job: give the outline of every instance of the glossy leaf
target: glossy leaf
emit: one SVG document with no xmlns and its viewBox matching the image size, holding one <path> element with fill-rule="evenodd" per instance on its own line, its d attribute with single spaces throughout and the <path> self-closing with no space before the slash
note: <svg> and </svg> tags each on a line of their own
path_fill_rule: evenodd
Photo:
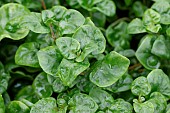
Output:
<svg viewBox="0 0 170 113">
<path fill-rule="evenodd" d="M 116 12 L 116 8 L 115 3 L 111 0 L 101 0 L 101 2 L 100 2 L 96 4 L 95 3 L 96 7 L 92 8 L 98 10 L 99 11 L 107 16 L 114 16 Z"/>
<path fill-rule="evenodd" d="M 152 9 L 147 9 L 144 14 L 143 17 L 143 22 L 146 29 L 147 30 L 154 33 L 159 33 L 157 32 L 161 29 L 161 25 L 159 24 L 161 16 L 160 18 L 160 14 Z"/>
<path fill-rule="evenodd" d="M 65 34 L 70 34 L 74 33 L 76 29 L 80 26 L 84 24 L 85 20 L 84 16 L 79 12 L 75 10 L 71 9 L 68 10 L 64 13 L 60 22 L 59 23 L 59 30 L 63 36 Z"/>
<path fill-rule="evenodd" d="M 97 112 L 98 106 L 94 100 L 89 96 L 85 94 L 79 93 L 78 93 L 74 95 L 73 96 L 69 101 L 68 103 L 71 108 L 71 109 L 70 113 L 94 113 L 96 110 Z"/>
<path fill-rule="evenodd" d="M 151 54 L 151 52 L 153 40 L 155 40 L 156 37 L 153 35 L 147 35 L 138 48 L 135 55 L 136 55 L 137 58 L 142 65 L 146 68 L 150 70 L 157 68 L 159 68 L 160 64 L 159 58 L 155 55 Z"/>
<path fill-rule="evenodd" d="M 127 29 L 129 34 L 135 34 L 142 33 L 146 32 L 145 27 L 142 21 L 143 20 L 141 20 L 138 18 L 134 19 L 129 23 L 129 24 Z"/>
<path fill-rule="evenodd" d="M 29 113 L 30 112 L 30 108 L 20 101 L 11 101 L 9 105 L 8 106 L 6 111 L 8 112 L 6 113 Z"/>
<path fill-rule="evenodd" d="M 93 98 L 93 99 L 98 105 L 100 110 L 106 110 L 104 109 L 108 108 L 113 104 L 114 100 L 112 96 L 113 95 L 111 95 L 107 92 L 99 88 L 93 88 L 95 89 L 91 89 L 89 93 L 89 96 Z"/>
<path fill-rule="evenodd" d="M 49 46 L 45 48 L 44 48 L 40 50 L 39 50 L 37 54 L 39 63 L 42 69 L 48 74 L 52 75 L 56 75 L 57 71 L 57 67 L 58 67 L 62 59 L 62 56 L 59 51 L 55 46 Z"/>
<path fill-rule="evenodd" d="M 108 87 L 106 87 L 106 89 L 112 92 L 117 93 L 129 90 L 131 87 L 132 82 L 133 80 L 131 76 L 132 75 L 130 75 L 126 73 L 119 79 L 119 80 L 110 86 Z"/>
<path fill-rule="evenodd" d="M 114 102 L 108 110 L 106 110 L 106 113 L 114 113 L 112 112 L 119 113 L 134 113 L 132 112 L 133 110 L 132 105 L 128 102 L 127 102 L 122 99 L 118 98 L 118 99 L 114 101 Z"/>
<path fill-rule="evenodd" d="M 168 44 L 166 43 L 168 43 L 163 35 L 159 35 L 161 36 L 158 36 L 156 40 L 154 41 L 151 51 L 151 53 L 155 55 L 161 57 L 159 58 L 169 59 L 170 58 L 170 54 L 169 49 L 167 46 Z"/>
<path fill-rule="evenodd" d="M 135 112 L 138 113 L 154 113 L 154 105 L 150 102 L 147 101 L 143 103 L 135 103 L 133 104 Z"/>
<path fill-rule="evenodd" d="M 64 85 L 60 78 L 59 77 L 55 77 L 51 75 L 47 75 L 48 81 L 52 86 L 54 92 L 59 93 L 63 92 L 63 91 L 67 90 L 68 87 L 64 86 Z"/>
<path fill-rule="evenodd" d="M 148 101 L 152 103 L 154 106 L 154 113 L 164 113 L 167 105 L 166 99 L 165 98 L 161 93 L 157 92 L 154 92 L 150 95 L 150 99 Z"/>
<path fill-rule="evenodd" d="M 25 28 L 30 30 L 36 33 L 49 33 L 50 31 L 47 27 L 42 24 L 41 15 L 40 13 L 31 12 L 31 14 L 22 16 L 19 18 L 15 19 L 9 23 L 12 25 L 18 24 L 21 28 Z"/>
<path fill-rule="evenodd" d="M 53 97 L 47 97 L 49 98 L 44 98 L 35 103 L 32 107 L 30 113 L 56 113 L 57 112 L 57 108 L 56 101 Z"/>
<path fill-rule="evenodd" d="M 118 25 L 114 26 L 112 24 L 107 28 L 106 33 L 106 37 L 108 41 L 111 46 L 115 47 L 115 49 L 116 51 L 116 48 L 120 48 L 127 49 L 130 47 L 129 39 L 130 41 L 131 37 L 128 33 L 127 30 L 127 26 L 128 26 L 127 22 L 122 21 L 122 23 L 121 21 Z"/>
<path fill-rule="evenodd" d="M 167 97 L 170 98 L 170 81 L 167 75 L 160 69 L 156 69 L 152 71 L 148 74 L 147 78 L 149 83 L 151 84 L 152 92 L 156 91 L 161 93 Z"/>
<path fill-rule="evenodd" d="M 81 58 L 77 61 L 79 62 L 83 61 L 87 55 L 91 53 L 96 54 L 103 53 L 105 49 L 106 43 L 105 39 L 103 35 L 100 30 L 96 27 L 91 25 L 84 25 L 82 26 L 74 33 L 73 38 L 77 40 L 80 44 L 80 48 L 82 49 L 82 57 L 80 53 L 80 56 Z"/>
<path fill-rule="evenodd" d="M 0 113 L 5 113 L 5 109 L 4 100 L 1 94 L 0 97 Z"/>
<path fill-rule="evenodd" d="M 134 13 L 136 17 L 142 17 L 144 13 L 147 8 L 147 6 L 146 6 L 141 2 L 143 1 L 135 1 L 132 6 L 132 10 Z"/>
<path fill-rule="evenodd" d="M 35 92 L 38 96 L 42 98 L 49 97 L 52 95 L 53 91 L 51 86 L 49 82 L 48 83 L 47 74 L 43 72 L 38 75 L 37 76 L 34 80 L 32 86 Z"/>
<path fill-rule="evenodd" d="M 15 60 L 16 64 L 25 66 L 36 67 L 40 67 L 39 64 L 38 60 L 37 53 L 39 49 L 39 44 L 35 42 L 31 42 L 29 43 L 25 43 L 19 46 L 18 50 L 17 51 L 15 56 Z"/>
<path fill-rule="evenodd" d="M 151 86 L 148 81 L 146 77 L 139 77 L 137 78 L 132 82 L 131 91 L 134 95 L 140 96 L 144 96 L 148 95 L 151 91 Z"/>
<path fill-rule="evenodd" d="M 113 51 L 111 52 L 107 55 L 105 57 L 102 61 L 99 61 L 95 63 L 92 71 L 90 74 L 90 81 L 97 85 L 97 86 L 102 87 L 106 87 L 111 85 L 118 81 L 124 74 L 127 70 L 128 67 L 130 63 L 128 59 L 125 57 Z"/>
<path fill-rule="evenodd" d="M 0 40 L 2 40 L 4 38 L 9 38 L 14 40 L 18 40 L 23 38 L 26 37 L 29 32 L 29 30 L 24 28 L 22 28 L 16 24 L 17 25 L 10 25 L 9 22 L 23 15 L 31 14 L 30 13 L 30 11 L 25 7 L 19 4 L 13 3 L 8 3 L 10 4 L 3 5 L 0 9 L 0 15 L 1 13 L 0 18 Z"/>
<path fill-rule="evenodd" d="M 63 58 L 63 59 L 60 64 L 57 71 L 57 76 L 59 76 L 62 81 L 64 85 L 69 86 L 71 85 L 78 75 L 88 68 L 90 66 L 89 62 L 86 61 L 82 62 L 76 62 L 72 60 L 68 60 Z"/>
<path fill-rule="evenodd" d="M 70 37 L 61 37 L 56 40 L 56 44 L 61 54 L 67 59 L 72 59 L 76 58 L 78 53 L 79 53 L 80 49 L 80 43 L 76 40 Z"/>
<path fill-rule="evenodd" d="M 153 4 L 151 8 L 160 13 L 161 14 L 167 12 L 169 10 L 170 6 L 169 2 L 165 0 L 160 0 L 162 1 L 158 1 Z"/>
<path fill-rule="evenodd" d="M 2 94 L 7 90 L 9 79 L 11 78 L 9 74 L 10 73 L 5 72 L 5 69 L 2 63 L 1 62 L 0 60 L 0 94 Z"/>
</svg>

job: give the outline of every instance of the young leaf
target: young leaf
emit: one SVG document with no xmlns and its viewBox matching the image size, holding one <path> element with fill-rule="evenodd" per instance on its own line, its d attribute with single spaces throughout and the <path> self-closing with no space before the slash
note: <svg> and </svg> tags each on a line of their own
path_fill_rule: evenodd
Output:
<svg viewBox="0 0 170 113">
<path fill-rule="evenodd" d="M 47 97 L 49 98 L 44 98 L 35 103 L 32 107 L 30 113 L 56 113 L 57 112 L 57 108 L 56 101 L 53 97 Z"/>
<path fill-rule="evenodd" d="M 15 25 L 10 25 L 9 22 L 12 21 L 12 20 L 24 15 L 30 14 L 30 12 L 27 8 L 22 5 L 14 3 L 11 3 L 3 5 L 0 9 L 0 15 L 1 13 L 0 18 L 0 41 L 4 38 L 9 38 L 14 40 L 18 40 L 24 38 L 29 32 L 29 30 L 24 28 L 22 28 L 18 25 L 17 24 Z"/>
<path fill-rule="evenodd" d="M 150 83 L 152 90 L 152 92 L 156 91 L 161 93 L 167 97 L 170 98 L 170 81 L 167 75 L 160 69 L 155 69 L 149 73 L 147 77 L 149 83 Z"/>
<path fill-rule="evenodd" d="M 49 82 L 48 83 L 47 74 L 43 72 L 38 75 L 37 76 L 34 80 L 32 86 L 35 92 L 39 97 L 43 98 L 50 97 L 52 95 L 53 91 L 51 86 Z"/>
<path fill-rule="evenodd" d="M 61 54 L 67 59 L 72 59 L 76 58 L 78 53 L 80 50 L 80 44 L 77 40 L 70 37 L 61 37 L 56 40 L 56 44 Z"/>
<path fill-rule="evenodd" d="M 106 113 L 114 113 L 112 112 L 116 113 L 133 113 L 132 110 L 133 112 L 133 108 L 132 105 L 128 102 L 127 102 L 122 99 L 118 98 L 118 100 L 117 98 L 108 110 L 106 110 Z"/>
<path fill-rule="evenodd" d="M 35 42 L 31 42 L 29 43 L 25 43 L 19 46 L 18 50 L 17 51 L 15 56 L 15 60 L 16 64 L 26 66 L 35 67 L 37 67 L 35 68 L 40 67 L 39 64 L 37 56 L 37 53 L 39 49 L 39 44 Z"/>
<path fill-rule="evenodd" d="M 57 71 L 57 76 L 59 76 L 62 81 L 64 85 L 69 86 L 71 85 L 78 75 L 88 68 L 90 65 L 88 61 L 80 62 L 76 62 L 72 60 L 68 60 L 63 58 L 63 59 L 60 64 Z"/>
<path fill-rule="evenodd" d="M 157 32 L 161 29 L 161 25 L 159 23 L 161 18 L 160 14 L 152 9 L 147 9 L 144 14 L 143 17 L 143 22 L 146 29 L 147 30 L 154 33 L 159 33 Z"/>
<path fill-rule="evenodd" d="M 58 49 L 54 46 L 49 46 L 47 47 L 42 49 L 37 52 L 38 60 L 40 65 L 43 70 L 44 71 L 48 74 L 53 75 L 55 76 L 57 72 L 57 68 L 59 65 L 62 59 L 63 58 Z"/>
<path fill-rule="evenodd" d="M 5 109 L 4 100 L 1 94 L 0 97 L 0 113 L 5 113 Z"/>
<path fill-rule="evenodd" d="M 97 27 L 90 25 L 84 25 L 82 26 L 74 33 L 73 38 L 77 40 L 80 44 L 80 48 L 82 49 L 83 56 L 81 60 L 77 61 L 79 62 L 83 61 L 87 55 L 91 53 L 92 51 L 94 55 L 95 54 L 103 53 L 105 49 L 106 43 L 105 39 L 102 33 Z M 81 57 L 81 54 L 80 55 Z"/>
<path fill-rule="evenodd" d="M 155 113 L 154 110 L 154 106 L 151 102 L 147 101 L 143 103 L 138 103 L 136 102 L 133 104 L 135 112 L 138 113 Z"/>
<path fill-rule="evenodd" d="M 89 93 L 89 96 L 93 98 L 93 99 L 98 105 L 100 110 L 106 110 L 104 109 L 108 108 L 113 104 L 114 100 L 112 96 L 113 95 L 111 95 L 105 91 L 99 88 L 93 88 L 95 89 L 91 89 Z"/>
<path fill-rule="evenodd" d="M 89 96 L 85 94 L 79 93 L 76 94 L 75 93 L 71 99 L 70 99 L 68 103 L 71 109 L 70 113 L 93 113 L 97 111 L 98 107 L 98 106 L 94 100 Z"/>
<path fill-rule="evenodd" d="M 143 20 L 141 20 L 138 18 L 134 19 L 129 23 L 129 24 L 127 28 L 129 34 L 133 34 L 144 33 L 146 32 L 145 27 L 142 21 Z"/>
<path fill-rule="evenodd" d="M 113 84 L 121 78 L 127 70 L 128 66 L 129 66 L 130 62 L 127 58 L 113 51 L 111 52 L 107 55 L 105 57 L 102 61 L 99 61 L 95 63 L 92 71 L 90 74 L 90 81 L 97 85 L 97 86 L 101 87 L 105 87 L 109 86 Z"/>
<path fill-rule="evenodd" d="M 151 91 L 151 86 L 148 81 L 146 77 L 142 77 L 142 76 L 137 78 L 132 82 L 131 91 L 134 95 L 140 96 L 144 96 L 148 95 Z"/>
<path fill-rule="evenodd" d="M 6 113 L 29 113 L 30 112 L 30 108 L 26 105 L 20 101 L 11 101 L 9 105 L 8 106 L 6 111 L 8 112 Z"/>
</svg>

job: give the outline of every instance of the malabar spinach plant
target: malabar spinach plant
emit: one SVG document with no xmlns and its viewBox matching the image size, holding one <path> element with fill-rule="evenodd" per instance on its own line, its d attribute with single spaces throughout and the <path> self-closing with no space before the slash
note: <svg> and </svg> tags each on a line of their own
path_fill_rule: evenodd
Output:
<svg viewBox="0 0 170 113">
<path fill-rule="evenodd" d="M 170 0 L 90 0 L 1 0 L 0 3 L 0 113 L 170 113 L 170 54 Z"/>
</svg>

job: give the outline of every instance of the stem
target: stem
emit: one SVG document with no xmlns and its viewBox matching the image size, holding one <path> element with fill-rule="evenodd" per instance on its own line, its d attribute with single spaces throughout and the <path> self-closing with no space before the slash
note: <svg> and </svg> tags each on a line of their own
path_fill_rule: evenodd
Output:
<svg viewBox="0 0 170 113">
<path fill-rule="evenodd" d="M 113 22 L 110 26 L 112 26 L 112 27 L 118 24 L 119 22 L 124 21 L 130 21 L 130 19 L 126 17 L 122 17 L 124 18 L 121 18 Z"/>
<path fill-rule="evenodd" d="M 44 0 L 41 0 L 41 3 L 44 10 L 46 10 L 46 6 Z"/>
<path fill-rule="evenodd" d="M 50 24 L 50 30 L 52 37 L 54 40 L 55 42 L 56 38 L 55 35 L 53 31 L 52 24 Z"/>
<path fill-rule="evenodd" d="M 142 66 L 140 65 L 142 64 L 139 63 L 135 64 L 129 67 L 129 70 L 132 70 L 136 68 L 137 67 Z"/>
</svg>

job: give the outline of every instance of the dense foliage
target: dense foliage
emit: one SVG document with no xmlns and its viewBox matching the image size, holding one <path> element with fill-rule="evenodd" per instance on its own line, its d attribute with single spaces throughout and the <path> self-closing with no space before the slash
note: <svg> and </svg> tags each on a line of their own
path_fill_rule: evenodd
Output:
<svg viewBox="0 0 170 113">
<path fill-rule="evenodd" d="M 170 113 L 170 0 L 1 0 L 0 3 L 0 113 Z"/>
</svg>

